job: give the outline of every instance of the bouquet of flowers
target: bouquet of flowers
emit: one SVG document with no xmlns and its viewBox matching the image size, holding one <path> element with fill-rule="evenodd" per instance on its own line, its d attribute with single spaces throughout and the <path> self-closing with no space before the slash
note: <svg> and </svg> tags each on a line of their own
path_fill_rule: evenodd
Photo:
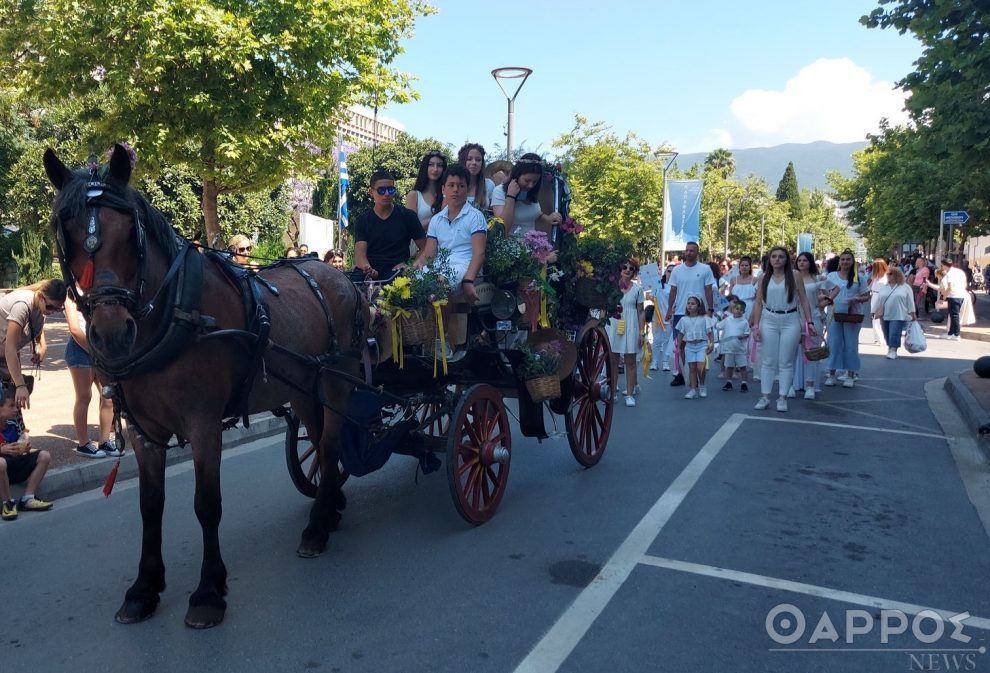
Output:
<svg viewBox="0 0 990 673">
<path fill-rule="evenodd" d="M 554 250 L 553 246 L 550 242 L 548 235 L 541 231 L 533 230 L 528 232 L 524 236 L 523 241 L 530 253 L 537 261 L 541 265 L 546 264 L 549 257 Z"/>
<path fill-rule="evenodd" d="M 499 235 L 494 233 L 488 237 L 486 245 L 485 270 L 485 276 L 497 285 L 515 284 L 522 280 L 533 279 L 539 275 L 541 268 L 541 264 L 535 257 L 526 243 L 510 236 Z"/>
<path fill-rule="evenodd" d="M 583 295 L 585 304 L 592 308 L 605 308 L 611 312 L 620 304 L 623 292 L 618 283 L 620 266 L 633 254 L 634 246 L 630 239 L 619 237 L 609 239 L 582 237 L 578 239 L 575 278 L 578 295 Z M 599 304 L 592 306 L 592 302 Z"/>
<path fill-rule="evenodd" d="M 427 342 L 433 335 L 434 315 L 439 305 L 446 304 L 451 291 L 448 278 L 453 274 L 449 263 L 449 251 L 440 249 L 432 262 L 421 270 L 417 270 L 410 264 L 390 284 L 383 286 L 377 300 L 377 307 L 390 317 L 393 323 L 401 325 L 403 343 L 407 345 L 418 345 Z"/>
</svg>

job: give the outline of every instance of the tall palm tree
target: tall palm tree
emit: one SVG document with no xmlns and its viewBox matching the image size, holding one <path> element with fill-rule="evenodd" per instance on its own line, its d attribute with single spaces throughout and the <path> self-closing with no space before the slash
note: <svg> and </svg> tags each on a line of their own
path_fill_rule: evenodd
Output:
<svg viewBox="0 0 990 673">
<path fill-rule="evenodd" d="M 718 148 L 707 155 L 705 159 L 704 165 L 706 173 L 710 171 L 717 173 L 724 179 L 729 179 L 735 171 L 735 162 L 731 152 L 727 149 L 723 148 Z"/>
</svg>

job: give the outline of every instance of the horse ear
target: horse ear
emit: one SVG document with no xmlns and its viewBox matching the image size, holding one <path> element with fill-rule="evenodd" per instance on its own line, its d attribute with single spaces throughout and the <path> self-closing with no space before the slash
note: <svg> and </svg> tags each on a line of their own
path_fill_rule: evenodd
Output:
<svg viewBox="0 0 990 673">
<path fill-rule="evenodd" d="M 109 175 L 124 184 L 128 184 L 131 174 L 132 168 L 129 154 L 126 148 L 119 143 L 115 145 L 109 161 Z"/>
<path fill-rule="evenodd" d="M 43 161 L 47 176 L 56 189 L 60 191 L 71 178 L 71 172 L 57 156 L 52 148 L 47 148 L 43 157 Z"/>
</svg>

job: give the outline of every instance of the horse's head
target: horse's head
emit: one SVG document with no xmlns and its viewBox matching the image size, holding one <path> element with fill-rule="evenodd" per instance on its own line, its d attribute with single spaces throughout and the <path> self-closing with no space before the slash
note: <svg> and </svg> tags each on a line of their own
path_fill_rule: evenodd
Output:
<svg viewBox="0 0 990 673">
<path fill-rule="evenodd" d="M 144 199 L 128 187 L 132 167 L 128 149 L 118 144 L 113 150 L 107 165 L 71 171 L 50 148 L 43 154 L 46 173 L 58 192 L 53 208 L 52 224 L 57 242 L 59 259 L 67 285 L 74 290 L 80 308 L 88 321 L 86 334 L 96 360 L 108 363 L 125 362 L 135 345 L 138 335 L 138 320 L 152 308 L 143 303 L 149 255 L 144 222 L 150 208 Z"/>
</svg>

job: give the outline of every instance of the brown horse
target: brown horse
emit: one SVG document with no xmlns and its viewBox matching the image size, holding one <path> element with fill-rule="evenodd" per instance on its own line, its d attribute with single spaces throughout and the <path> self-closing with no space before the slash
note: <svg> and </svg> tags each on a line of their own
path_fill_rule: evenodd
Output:
<svg viewBox="0 0 990 673">
<path fill-rule="evenodd" d="M 325 548 L 329 533 L 339 521 L 340 497 L 338 463 L 341 410 L 346 409 L 370 316 L 366 302 L 342 273 L 318 261 L 286 260 L 255 271 L 236 266 L 221 253 L 201 251 L 174 232 L 162 215 L 128 185 L 132 168 L 127 149 L 117 144 L 106 166 L 70 172 L 50 148 L 43 157 L 47 175 L 58 191 L 52 217 L 63 273 L 87 320 L 87 335 L 97 369 L 109 385 L 127 421 L 138 464 L 143 537 L 138 574 L 115 618 L 120 623 L 134 623 L 151 617 L 166 586 L 161 548 L 166 446 L 172 435 L 191 442 L 195 472 L 195 511 L 202 529 L 204 547 L 200 583 L 191 596 L 185 622 L 196 629 L 214 626 L 224 619 L 227 573 L 219 547 L 221 434 L 222 419 L 278 408 L 288 401 L 319 449 L 321 472 L 320 486 L 297 552 L 302 557 L 318 556 Z"/>
</svg>

